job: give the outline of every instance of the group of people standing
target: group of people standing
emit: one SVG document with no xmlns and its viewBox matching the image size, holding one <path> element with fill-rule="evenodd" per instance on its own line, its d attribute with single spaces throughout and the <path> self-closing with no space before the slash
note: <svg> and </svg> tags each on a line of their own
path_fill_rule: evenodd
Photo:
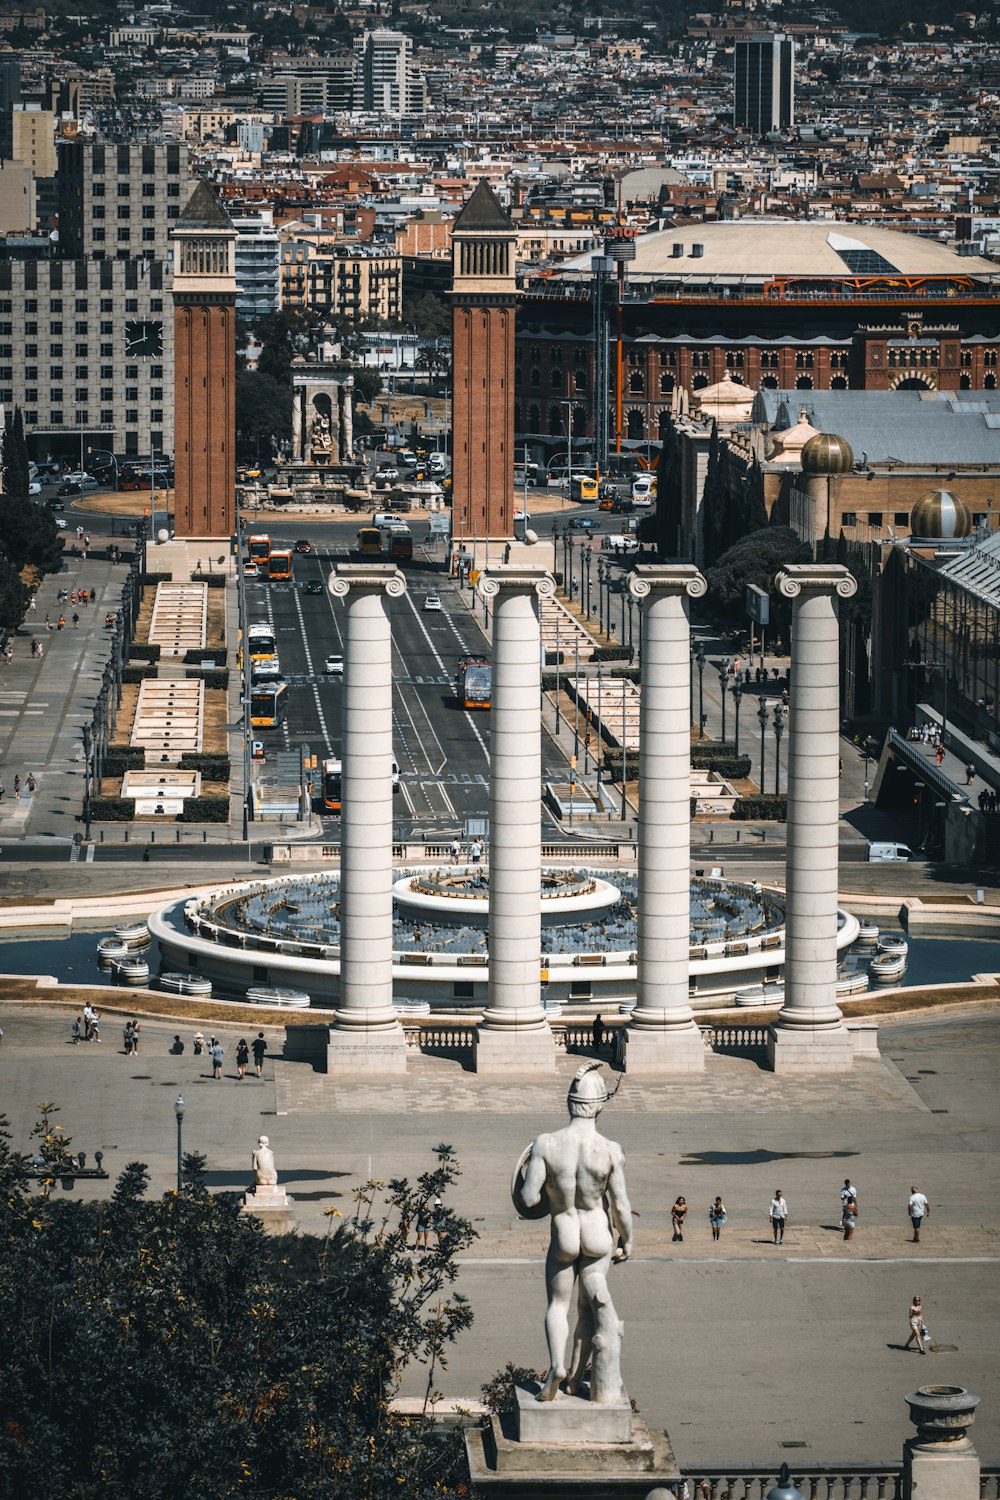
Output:
<svg viewBox="0 0 1000 1500">
<path fill-rule="evenodd" d="M 267 1043 L 262 1030 L 250 1044 L 243 1036 L 237 1042 L 235 1058 L 238 1082 L 246 1077 L 252 1051 L 255 1072 L 258 1078 L 262 1076 L 264 1060 L 267 1050 Z M 207 1052 L 212 1061 L 212 1079 L 223 1079 L 222 1069 L 225 1050 L 220 1040 L 212 1033 L 207 1040 L 199 1030 L 193 1038 L 192 1049 L 195 1057 Z M 175 1035 L 170 1050 L 173 1055 L 183 1054 L 184 1045 L 179 1035 Z"/>
<path fill-rule="evenodd" d="M 845 1179 L 839 1195 L 840 1207 L 840 1224 L 845 1242 L 852 1240 L 859 1212 L 858 1191 L 849 1177 Z M 789 1216 L 788 1204 L 782 1189 L 777 1187 L 768 1207 L 768 1215 L 775 1245 L 782 1245 Z M 924 1219 L 930 1212 L 927 1196 L 913 1186 L 908 1201 L 908 1210 L 913 1231 L 912 1243 L 920 1243 L 920 1230 Z M 708 1218 L 712 1241 L 720 1240 L 722 1227 L 727 1223 L 728 1213 L 720 1195 L 708 1206 Z M 683 1232 L 688 1213 L 688 1207 L 685 1196 L 679 1195 L 671 1208 L 672 1242 L 683 1241 Z"/>
</svg>

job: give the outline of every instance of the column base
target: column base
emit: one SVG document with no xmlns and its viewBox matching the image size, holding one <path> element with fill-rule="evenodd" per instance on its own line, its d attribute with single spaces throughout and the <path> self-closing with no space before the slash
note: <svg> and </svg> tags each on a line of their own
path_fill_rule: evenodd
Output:
<svg viewBox="0 0 1000 1500">
<path fill-rule="evenodd" d="M 400 1075 L 406 1072 L 406 1037 L 402 1026 L 398 1021 L 391 1026 L 369 1030 L 330 1027 L 326 1057 L 328 1074 L 343 1076 Z"/>
<path fill-rule="evenodd" d="M 680 1030 L 628 1027 L 625 1038 L 625 1072 L 632 1077 L 653 1076 L 671 1074 L 694 1074 L 704 1072 L 706 1047 L 700 1030 L 696 1025 Z"/>
<path fill-rule="evenodd" d="M 481 1024 L 475 1031 L 473 1059 L 476 1073 L 483 1076 L 512 1076 L 526 1074 L 553 1074 L 555 1070 L 555 1040 L 548 1024 L 544 1023 L 536 1029 L 524 1030 L 493 1028 Z"/>
<path fill-rule="evenodd" d="M 978 1500 L 980 1479 L 980 1460 L 970 1441 L 959 1444 L 943 1444 L 939 1451 L 928 1451 L 911 1439 L 904 1447 L 904 1481 L 908 1481 L 905 1494 L 933 1496 L 935 1500 Z M 960 1451 L 948 1451 L 954 1447 Z"/>
<path fill-rule="evenodd" d="M 855 1056 L 850 1035 L 844 1025 L 824 1029 L 769 1027 L 767 1049 L 768 1063 L 773 1073 L 803 1076 L 851 1072 Z"/>
</svg>

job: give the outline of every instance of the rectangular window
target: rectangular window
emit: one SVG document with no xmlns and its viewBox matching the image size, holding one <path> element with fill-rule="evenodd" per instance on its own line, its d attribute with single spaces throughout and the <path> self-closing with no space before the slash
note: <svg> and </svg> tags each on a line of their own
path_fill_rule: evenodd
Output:
<svg viewBox="0 0 1000 1500">
<path fill-rule="evenodd" d="M 27 334 L 37 334 L 38 330 L 38 324 L 37 320 L 26 320 L 24 327 L 24 332 Z"/>
<path fill-rule="evenodd" d="M 100 322 L 100 333 L 103 335 L 109 335 L 114 333 L 114 323 L 110 320 Z"/>
<path fill-rule="evenodd" d="M 38 397 L 37 389 L 33 388 L 25 389 L 25 400 L 32 402 L 37 401 Z"/>
<path fill-rule="evenodd" d="M 100 393 L 100 399 L 103 401 L 113 401 L 114 397 L 114 392 L 113 387 L 102 387 Z"/>
<path fill-rule="evenodd" d="M 139 309 L 137 298 L 127 298 L 125 301 L 125 312 L 137 313 Z"/>
<path fill-rule="evenodd" d="M 29 358 L 38 356 L 38 345 L 34 343 L 30 343 L 25 345 L 24 353 Z M 9 346 L 3 346 L 7 348 L 7 352 L 10 353 Z"/>
<path fill-rule="evenodd" d="M 92 236 L 95 242 L 98 241 L 104 241 L 105 237 L 105 232 L 103 228 L 97 228 L 95 227 L 92 232 Z"/>
<path fill-rule="evenodd" d="M 89 395 L 87 388 L 77 388 L 75 392 L 74 398 L 77 404 L 82 404 L 87 402 Z"/>
<path fill-rule="evenodd" d="M 25 379 L 31 381 L 36 380 L 38 376 L 38 370 L 37 366 L 26 366 L 24 373 Z"/>
<path fill-rule="evenodd" d="M 78 358 L 89 358 L 89 346 L 85 343 L 77 343 L 75 347 L 75 353 Z"/>
<path fill-rule="evenodd" d="M 52 410 L 50 418 L 52 425 L 62 426 L 64 419 L 62 409 L 58 410 Z"/>
<path fill-rule="evenodd" d="M 91 187 L 92 195 L 95 197 L 104 197 L 105 193 L 105 184 L 102 182 L 94 182 Z"/>
<path fill-rule="evenodd" d="M 152 423 L 161 423 L 163 420 L 163 414 L 162 410 L 156 409 L 151 409 L 150 414 L 150 419 Z"/>
<path fill-rule="evenodd" d="M 112 298 L 102 298 L 100 304 L 100 311 L 103 313 L 113 313 L 114 309 L 114 302 Z"/>
<path fill-rule="evenodd" d="M 155 196 L 155 183 L 144 183 L 142 189 L 143 197 L 148 198 Z"/>
<path fill-rule="evenodd" d="M 130 184 L 127 182 L 119 182 L 117 188 L 118 198 L 128 198 L 130 194 Z"/>
<path fill-rule="evenodd" d="M 907 528 L 909 524 L 909 512 L 896 512 L 894 515 L 894 526 L 901 528 Z"/>
<path fill-rule="evenodd" d="M 62 387 L 53 387 L 50 391 L 50 400 L 60 402 L 64 399 L 64 393 Z"/>
<path fill-rule="evenodd" d="M 100 371 L 101 379 L 112 379 L 114 375 L 114 368 L 110 365 L 102 365 Z"/>
<path fill-rule="evenodd" d="M 61 336 L 63 333 L 63 324 L 61 320 L 51 322 L 49 330 L 50 336 Z"/>
<path fill-rule="evenodd" d="M 24 421 L 26 426 L 32 426 L 36 424 L 38 419 L 37 410 L 33 409 L 26 409 L 24 413 Z"/>
<path fill-rule="evenodd" d="M 63 310 L 63 300 L 60 298 L 52 298 L 49 303 L 50 313 L 61 313 Z"/>
<path fill-rule="evenodd" d="M 869 512 L 867 515 L 867 523 L 870 527 L 877 528 L 881 528 L 883 521 L 883 517 L 882 512 Z"/>
<path fill-rule="evenodd" d="M 161 312 L 163 309 L 163 299 L 159 298 L 153 298 L 150 302 L 150 308 L 151 312 Z"/>
<path fill-rule="evenodd" d="M 38 309 L 38 302 L 36 298 L 28 298 L 25 302 L 25 313 L 37 313 Z"/>
<path fill-rule="evenodd" d="M 89 324 L 87 320 L 77 320 L 75 324 L 75 332 L 79 335 L 85 335 L 89 333 Z"/>
<path fill-rule="evenodd" d="M 843 511 L 841 518 L 841 524 L 845 527 L 855 527 L 857 523 L 856 514 L 850 511 Z"/>
<path fill-rule="evenodd" d="M 175 183 L 168 183 L 167 188 L 167 197 L 179 197 L 179 184 Z"/>
<path fill-rule="evenodd" d="M 92 211 L 93 218 L 99 221 L 103 221 L 105 217 L 105 210 L 103 205 L 94 205 Z"/>
<path fill-rule="evenodd" d="M 75 378 L 78 380 L 87 380 L 89 376 L 89 370 L 87 365 L 76 365 Z"/>
<path fill-rule="evenodd" d="M 78 313 L 88 313 L 89 309 L 88 300 L 85 298 L 77 298 L 75 302 L 75 311 Z"/>
<path fill-rule="evenodd" d="M 126 410 L 126 423 L 131 426 L 138 425 L 139 417 L 137 410 Z"/>
<path fill-rule="evenodd" d="M 114 353 L 114 347 L 112 343 L 102 343 L 100 347 L 100 353 L 102 357 L 113 357 Z"/>
<path fill-rule="evenodd" d="M 51 344 L 49 349 L 50 357 L 61 358 L 63 354 L 63 346 L 60 342 Z"/>
<path fill-rule="evenodd" d="M 126 388 L 125 397 L 126 401 L 137 402 L 139 398 L 139 394 L 138 389 L 134 387 Z"/>
<path fill-rule="evenodd" d="M 156 238 L 156 232 L 155 228 L 144 228 L 142 232 L 142 238 L 144 242 L 153 242 Z"/>
<path fill-rule="evenodd" d="M 155 386 L 150 388 L 150 399 L 153 401 L 159 401 L 163 399 L 163 388 L 159 386 Z"/>
<path fill-rule="evenodd" d="M 102 425 L 108 426 L 112 425 L 114 419 L 112 410 L 102 409 L 101 414 L 101 421 Z"/>
</svg>

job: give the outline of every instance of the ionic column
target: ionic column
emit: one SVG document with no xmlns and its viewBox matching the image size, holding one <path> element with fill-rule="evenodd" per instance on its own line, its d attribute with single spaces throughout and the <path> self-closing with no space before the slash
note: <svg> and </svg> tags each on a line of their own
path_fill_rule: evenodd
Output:
<svg viewBox="0 0 1000 1500">
<path fill-rule="evenodd" d="M 845 566 L 791 564 L 776 577 L 777 590 L 792 602 L 791 701 L 788 730 L 788 774 L 784 1002 L 769 1035 L 769 1057 L 775 1072 L 813 1073 L 845 1071 L 851 1067 L 851 1045 L 836 1000 L 838 892 L 839 760 L 839 641 L 838 600 L 853 597 L 857 585 Z"/>
<path fill-rule="evenodd" d="M 537 600 L 554 594 L 554 580 L 542 566 L 494 566 L 480 574 L 479 593 L 493 605 L 493 652 L 490 739 L 489 970 L 487 1007 L 476 1035 L 475 1071 L 497 1074 L 555 1070 L 554 1041 L 540 1001 L 541 890 L 541 805 L 540 629 Z"/>
<path fill-rule="evenodd" d="M 343 600 L 344 676 L 343 680 L 340 917 L 341 934 L 339 996 L 328 1049 L 328 1072 L 405 1072 L 405 1037 L 393 1004 L 392 946 L 392 846 L 393 840 L 391 643 L 389 601 L 405 594 L 405 579 L 394 566 L 386 564 L 339 564 L 329 583 L 330 593 Z"/>
<path fill-rule="evenodd" d="M 302 391 L 300 387 L 293 387 L 292 418 L 292 458 L 295 463 L 302 459 Z"/>
<path fill-rule="evenodd" d="M 626 1070 L 631 1074 L 703 1072 L 705 1048 L 689 1002 L 690 930 L 690 801 L 691 796 L 689 701 L 690 655 L 689 599 L 705 595 L 706 581 L 693 565 L 638 566 L 628 579 L 629 593 L 640 603 L 642 656 L 640 720 L 638 884 L 637 1001 L 627 1032 Z"/>
<path fill-rule="evenodd" d="M 344 461 L 350 461 L 353 451 L 353 394 L 354 384 L 353 377 L 348 377 L 343 387 L 343 407 L 341 429 L 342 451 L 341 455 Z"/>
</svg>

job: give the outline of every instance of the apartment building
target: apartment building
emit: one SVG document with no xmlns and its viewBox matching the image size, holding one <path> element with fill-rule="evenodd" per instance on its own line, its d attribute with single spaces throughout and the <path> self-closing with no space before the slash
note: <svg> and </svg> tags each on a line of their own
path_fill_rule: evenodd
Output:
<svg viewBox="0 0 1000 1500">
<path fill-rule="evenodd" d="M 283 245 L 281 255 L 281 306 L 307 309 L 352 320 L 364 315 L 389 319 L 399 317 L 402 305 L 402 257 L 393 251 L 362 250 L 340 246 L 326 247 L 295 241 Z"/>
<path fill-rule="evenodd" d="M 180 144 L 109 144 L 77 141 L 60 144 L 58 177 L 60 252 L 65 257 L 125 258 L 138 257 L 167 260 L 169 230 L 190 196 L 194 184 L 189 171 L 187 148 Z"/>
<path fill-rule="evenodd" d="M 356 38 L 354 44 L 354 72 L 353 107 L 356 112 L 385 114 L 399 116 L 424 113 L 427 106 L 426 81 L 415 74 L 412 59 L 412 39 L 402 33 L 385 28 L 375 28 Z"/>
</svg>

